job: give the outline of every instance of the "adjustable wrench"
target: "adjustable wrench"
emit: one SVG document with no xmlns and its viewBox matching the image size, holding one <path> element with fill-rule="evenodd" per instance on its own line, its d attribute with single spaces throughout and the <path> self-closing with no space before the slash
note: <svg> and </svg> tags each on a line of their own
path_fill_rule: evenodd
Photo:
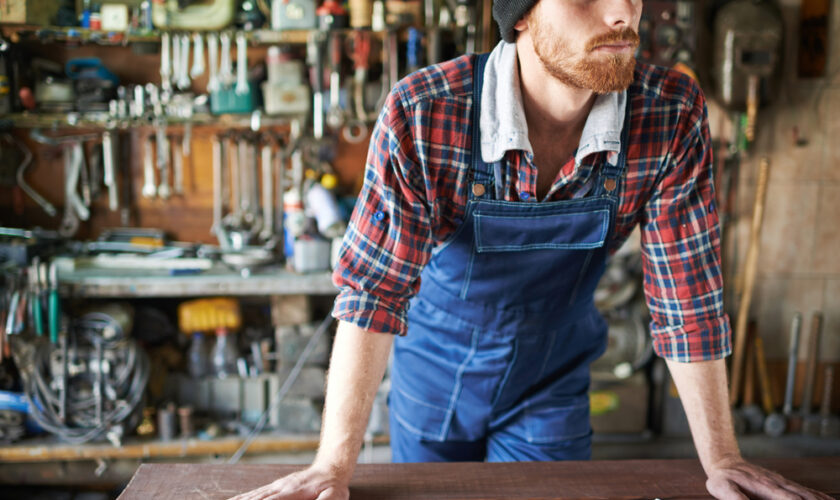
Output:
<svg viewBox="0 0 840 500">
<path fill-rule="evenodd" d="M 157 190 L 155 179 L 153 156 L 153 148 L 151 136 L 148 136 L 144 143 L 143 169 L 144 177 L 144 183 L 142 189 L 142 196 L 145 198 L 153 198 L 156 196 Z"/>
<path fill-rule="evenodd" d="M 249 92 L 249 88 L 247 78 L 247 42 L 245 33 L 241 31 L 236 33 L 237 58 L 236 81 L 235 89 L 234 90 L 237 95 L 244 95 Z"/>
<path fill-rule="evenodd" d="M 203 52 L 204 42 L 201 33 L 193 33 L 193 64 L 190 71 L 190 76 L 194 79 L 204 74 L 204 57 Z"/>
<path fill-rule="evenodd" d="M 116 211 L 119 209 L 118 186 L 116 181 L 114 164 L 115 156 L 115 149 L 114 132 L 111 130 L 107 130 L 103 133 L 102 144 L 103 172 L 103 180 L 105 185 L 108 189 L 109 210 Z"/>
<path fill-rule="evenodd" d="M 218 44 L 219 40 L 215 33 L 209 33 L 206 38 L 207 43 L 208 61 L 208 78 L 207 91 L 212 93 L 219 90 L 220 86 L 218 72 L 218 53 L 219 49 Z"/>
</svg>

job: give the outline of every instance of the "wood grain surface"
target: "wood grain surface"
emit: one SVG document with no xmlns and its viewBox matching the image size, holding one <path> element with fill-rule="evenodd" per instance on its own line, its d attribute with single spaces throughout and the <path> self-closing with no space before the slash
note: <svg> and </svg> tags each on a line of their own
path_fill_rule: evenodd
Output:
<svg viewBox="0 0 840 500">
<path fill-rule="evenodd" d="M 629 460 L 625 461 L 415 464 L 374 464 L 358 466 L 351 484 L 352 500 L 509 499 L 554 499 L 587 498 L 636 499 L 710 498 L 705 488 L 705 476 L 698 460 Z M 197 499 L 208 500 L 223 499 L 266 484 L 303 466 L 273 465 L 144 464 L 139 468 L 119 500 L 157 499 Z M 840 497 L 840 457 L 818 458 L 764 459 L 755 462 L 809 487 Z"/>
</svg>

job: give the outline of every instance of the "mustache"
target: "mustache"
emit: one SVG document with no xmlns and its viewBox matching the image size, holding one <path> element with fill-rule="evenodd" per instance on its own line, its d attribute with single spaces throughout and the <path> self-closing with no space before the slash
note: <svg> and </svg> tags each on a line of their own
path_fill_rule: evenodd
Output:
<svg viewBox="0 0 840 500">
<path fill-rule="evenodd" d="M 585 49 L 588 53 L 589 52 L 603 45 L 612 45 L 622 43 L 629 43 L 634 49 L 640 44 L 640 39 L 637 33 L 632 28 L 626 27 L 616 31 L 611 31 L 594 37 L 587 42 Z"/>
</svg>

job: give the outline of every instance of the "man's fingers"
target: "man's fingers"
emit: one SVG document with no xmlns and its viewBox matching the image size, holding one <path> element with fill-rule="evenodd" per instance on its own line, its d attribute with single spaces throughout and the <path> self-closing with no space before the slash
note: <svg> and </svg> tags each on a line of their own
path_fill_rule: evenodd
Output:
<svg viewBox="0 0 840 500">
<path fill-rule="evenodd" d="M 716 498 L 722 500 L 749 500 L 747 496 L 736 486 L 734 482 L 723 478 L 716 478 L 714 479 L 709 479 L 706 484 L 707 490 Z"/>
</svg>

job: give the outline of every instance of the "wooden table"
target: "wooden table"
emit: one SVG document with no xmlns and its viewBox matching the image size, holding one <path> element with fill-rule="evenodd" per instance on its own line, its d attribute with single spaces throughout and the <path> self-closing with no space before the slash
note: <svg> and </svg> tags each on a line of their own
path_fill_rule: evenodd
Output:
<svg viewBox="0 0 840 500">
<path fill-rule="evenodd" d="M 705 476 L 697 460 L 629 460 L 617 461 L 519 463 L 386 464 L 358 465 L 351 486 L 351 500 L 385 500 L 482 499 L 491 500 L 581 498 L 637 499 L 644 498 L 709 498 L 705 488 Z M 119 500 L 223 499 L 270 482 L 302 467 L 283 465 L 191 465 L 143 464 L 138 470 Z M 818 458 L 764 459 L 755 462 L 802 484 L 840 498 L 840 457 Z"/>
</svg>

